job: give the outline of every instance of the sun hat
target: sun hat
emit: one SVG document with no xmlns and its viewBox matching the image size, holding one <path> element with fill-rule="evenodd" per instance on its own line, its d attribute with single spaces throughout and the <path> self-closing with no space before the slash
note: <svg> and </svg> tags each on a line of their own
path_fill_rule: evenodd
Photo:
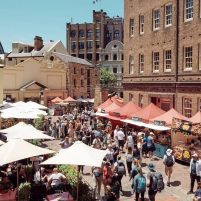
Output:
<svg viewBox="0 0 201 201">
<path fill-rule="evenodd" d="M 151 170 L 155 170 L 155 165 L 153 163 L 149 163 L 148 165 L 148 169 Z"/>
<path fill-rule="evenodd" d="M 171 149 L 167 149 L 166 153 L 169 157 L 172 153 L 172 150 Z"/>
</svg>

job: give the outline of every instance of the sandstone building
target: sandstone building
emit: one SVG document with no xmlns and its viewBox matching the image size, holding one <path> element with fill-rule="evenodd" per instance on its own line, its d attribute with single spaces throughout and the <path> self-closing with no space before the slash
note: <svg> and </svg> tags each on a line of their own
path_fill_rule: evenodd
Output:
<svg viewBox="0 0 201 201">
<path fill-rule="evenodd" d="M 167 110 L 173 107 L 178 111 L 189 117 L 201 110 L 201 11 L 201 7 L 200 0 L 164 0 L 160 1 L 156 0 L 146 1 L 148 0 L 125 0 L 124 45 L 124 53 L 125 57 L 124 64 L 124 97 L 127 101 L 132 100 L 142 106 L 144 106 L 152 102 L 165 110 Z"/>
</svg>

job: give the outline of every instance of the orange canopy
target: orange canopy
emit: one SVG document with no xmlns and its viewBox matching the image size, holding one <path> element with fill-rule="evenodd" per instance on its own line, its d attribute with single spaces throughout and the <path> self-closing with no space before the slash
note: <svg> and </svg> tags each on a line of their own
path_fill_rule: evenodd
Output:
<svg viewBox="0 0 201 201">
<path fill-rule="evenodd" d="M 131 101 L 129 102 L 125 105 L 120 108 L 118 108 L 114 110 L 113 110 L 110 112 L 109 113 L 110 116 L 117 116 L 117 113 L 119 117 L 124 118 L 125 118 L 134 113 L 135 113 L 141 109 L 141 108 Z"/>
<path fill-rule="evenodd" d="M 97 109 L 104 109 L 111 105 L 113 103 L 114 103 L 119 106 L 122 106 L 123 105 L 123 101 L 120 99 L 113 97 L 106 100 L 106 101 L 97 107 Z M 114 109 L 116 109 L 115 107 Z"/>
<path fill-rule="evenodd" d="M 165 113 L 165 111 L 161 109 L 152 103 L 149 104 L 149 105 L 133 114 L 129 115 L 129 117 L 137 117 L 141 118 L 145 120 L 149 120 L 161 115 Z"/>
<path fill-rule="evenodd" d="M 64 100 L 64 102 L 76 102 L 76 100 L 69 96 L 69 97 Z"/>
<path fill-rule="evenodd" d="M 193 123 L 201 123 L 201 112 L 197 112 L 194 116 L 189 119 L 189 121 L 191 121 Z"/>
<path fill-rule="evenodd" d="M 167 125 L 171 125 L 172 124 L 172 120 L 173 118 L 177 118 L 179 119 L 188 121 L 189 119 L 178 112 L 174 109 L 173 108 L 171 109 L 165 113 L 150 120 L 153 121 L 157 120 L 160 121 L 165 121 Z"/>
<path fill-rule="evenodd" d="M 62 98 L 57 97 L 51 100 L 52 103 L 58 103 L 64 100 L 60 99 Z"/>
<path fill-rule="evenodd" d="M 108 106 L 109 107 L 104 108 L 105 112 L 107 113 L 113 110 L 118 109 L 121 107 L 122 106 L 120 106 L 113 102 L 113 103 Z"/>
</svg>

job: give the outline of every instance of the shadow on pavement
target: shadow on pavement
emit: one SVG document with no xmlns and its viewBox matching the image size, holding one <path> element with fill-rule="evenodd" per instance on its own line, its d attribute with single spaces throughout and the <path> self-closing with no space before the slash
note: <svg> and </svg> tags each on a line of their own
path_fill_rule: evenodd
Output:
<svg viewBox="0 0 201 201">
<path fill-rule="evenodd" d="M 171 182 L 171 186 L 176 187 L 181 185 L 181 182 L 179 181 L 173 181 L 175 182 Z"/>
<path fill-rule="evenodd" d="M 132 195 L 131 191 L 124 191 L 123 189 L 123 196 L 126 197 L 131 197 Z"/>
</svg>

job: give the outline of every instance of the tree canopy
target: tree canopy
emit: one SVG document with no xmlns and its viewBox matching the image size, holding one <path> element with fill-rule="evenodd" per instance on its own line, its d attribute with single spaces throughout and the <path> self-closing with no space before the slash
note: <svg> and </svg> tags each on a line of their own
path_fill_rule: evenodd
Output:
<svg viewBox="0 0 201 201">
<path fill-rule="evenodd" d="M 117 79 L 116 79 L 115 75 L 106 68 L 105 67 L 101 67 L 100 72 L 100 82 L 102 86 L 112 86 L 116 83 Z"/>
</svg>

